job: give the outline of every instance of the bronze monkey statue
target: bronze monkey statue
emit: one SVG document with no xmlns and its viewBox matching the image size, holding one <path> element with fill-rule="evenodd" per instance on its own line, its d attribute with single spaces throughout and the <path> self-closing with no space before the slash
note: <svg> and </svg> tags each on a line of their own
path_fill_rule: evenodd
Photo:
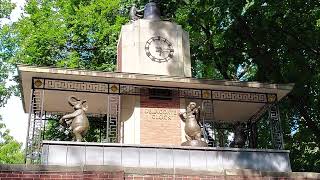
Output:
<svg viewBox="0 0 320 180">
<path fill-rule="evenodd" d="M 81 142 L 86 134 L 89 128 L 89 122 L 87 116 L 86 118 L 85 110 L 86 112 L 88 108 L 87 104 L 86 106 L 82 105 L 87 101 L 85 100 L 80 100 L 73 96 L 70 96 L 68 99 L 69 104 L 73 107 L 75 111 L 73 113 L 64 115 L 59 121 L 59 123 L 65 127 L 69 127 L 69 128 L 71 131 L 73 136 L 73 140 L 76 140 L 77 142 Z"/>
<path fill-rule="evenodd" d="M 129 13 L 130 19 L 131 22 L 135 21 L 143 17 L 143 15 L 144 9 L 139 10 L 136 6 L 136 4 L 133 4 L 131 8 L 130 9 Z"/>
<path fill-rule="evenodd" d="M 238 122 L 234 125 L 234 140 L 230 143 L 230 147 L 241 148 L 242 148 L 246 145 L 245 144 L 247 137 L 246 131 L 245 124 Z"/>
</svg>

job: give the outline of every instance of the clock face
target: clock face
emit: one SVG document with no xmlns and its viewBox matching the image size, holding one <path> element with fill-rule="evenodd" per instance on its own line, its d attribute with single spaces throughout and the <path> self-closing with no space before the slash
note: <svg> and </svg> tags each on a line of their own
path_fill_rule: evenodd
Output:
<svg viewBox="0 0 320 180">
<path fill-rule="evenodd" d="M 152 61 L 160 63 L 169 61 L 170 60 L 173 58 L 174 50 L 172 46 L 172 43 L 167 40 L 167 39 L 160 36 L 156 36 L 151 38 L 146 42 L 145 49 L 146 54 Z"/>
</svg>

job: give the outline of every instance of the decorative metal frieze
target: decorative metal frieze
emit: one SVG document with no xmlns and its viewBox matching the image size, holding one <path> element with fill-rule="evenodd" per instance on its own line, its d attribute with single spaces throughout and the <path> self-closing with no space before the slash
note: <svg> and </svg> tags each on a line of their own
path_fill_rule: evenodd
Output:
<svg viewBox="0 0 320 180">
<path fill-rule="evenodd" d="M 281 126 L 280 116 L 278 107 L 276 104 L 272 104 L 269 108 L 269 118 L 271 129 L 272 140 L 274 148 L 275 149 L 283 149 L 283 136 Z"/>
<path fill-rule="evenodd" d="M 120 94 L 120 86 L 117 84 L 108 84 L 109 90 L 108 92 L 111 94 Z"/>
<path fill-rule="evenodd" d="M 220 90 L 201 89 L 170 87 L 150 86 L 131 84 L 110 83 L 106 82 L 95 82 L 89 81 L 71 80 L 57 79 L 37 78 L 33 78 L 33 88 L 36 89 L 57 90 L 66 91 L 87 92 L 94 93 L 115 94 L 124 95 L 130 95 L 149 96 L 149 89 L 166 89 L 172 91 L 172 97 L 195 99 L 213 100 L 224 101 L 249 102 L 256 103 L 272 103 L 277 101 L 277 97 L 276 94 L 271 94 L 255 92 L 228 91 Z"/>
<path fill-rule="evenodd" d="M 211 99 L 212 98 L 211 93 L 212 95 L 211 90 L 202 90 L 202 99 Z"/>
<path fill-rule="evenodd" d="M 33 85 L 36 89 L 40 88 L 44 88 L 44 79 L 33 79 Z"/>
<path fill-rule="evenodd" d="M 268 94 L 267 97 L 269 103 L 273 103 L 277 101 L 277 95 L 275 94 Z"/>
<path fill-rule="evenodd" d="M 136 95 L 140 95 L 146 91 L 144 90 L 139 86 L 129 85 L 128 85 L 120 85 L 120 94 Z"/>
<path fill-rule="evenodd" d="M 266 103 L 267 101 L 267 95 L 264 93 L 241 92 L 227 91 L 212 91 L 212 99 L 219 100 L 227 100 L 238 101 L 242 101 L 247 102 L 245 101 L 252 102 L 257 102 Z"/>
<path fill-rule="evenodd" d="M 49 79 L 34 79 L 34 86 L 33 86 L 36 90 L 37 88 L 41 89 L 60 90 L 72 91 L 87 92 L 107 93 L 108 93 L 109 87 L 108 89 L 108 84 L 104 83 L 96 82 L 76 81 L 72 80 Z M 39 86 L 40 83 L 38 82 L 42 82 L 41 86 Z M 110 93 L 112 93 L 111 90 Z"/>
<path fill-rule="evenodd" d="M 201 99 L 201 90 L 193 89 L 179 89 L 179 97 L 186 98 L 190 98 Z"/>
</svg>

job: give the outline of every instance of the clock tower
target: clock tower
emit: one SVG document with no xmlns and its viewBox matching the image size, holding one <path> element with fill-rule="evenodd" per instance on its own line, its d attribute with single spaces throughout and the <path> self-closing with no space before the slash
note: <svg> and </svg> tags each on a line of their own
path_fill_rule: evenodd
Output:
<svg viewBox="0 0 320 180">
<path fill-rule="evenodd" d="M 140 74 L 149 74 L 155 78 L 161 78 L 158 75 L 181 77 L 191 77 L 191 69 L 189 39 L 188 33 L 183 30 L 180 25 L 167 21 L 160 20 L 160 11 L 155 2 L 149 2 L 142 11 L 133 6 L 130 11 L 131 22 L 122 27 L 117 48 L 117 71 Z M 174 96 L 172 90 L 158 87 L 144 89 L 146 96 L 135 96 L 125 95 L 121 96 L 121 115 L 122 131 L 126 132 L 123 137 L 123 143 L 130 144 L 162 144 L 179 145 L 185 141 L 184 125 L 179 117 L 179 112 L 185 109 L 185 101 Z"/>
<path fill-rule="evenodd" d="M 188 33 L 183 30 L 180 25 L 169 21 L 164 21 L 160 20 L 160 12 L 155 2 L 149 2 L 144 9 L 144 16 L 141 20 L 133 13 L 137 11 L 132 12 L 130 23 L 122 26 L 117 48 L 117 71 L 122 72 L 149 74 L 174 76 L 185 77 L 191 77 L 191 73 L 190 50 Z"/>
</svg>

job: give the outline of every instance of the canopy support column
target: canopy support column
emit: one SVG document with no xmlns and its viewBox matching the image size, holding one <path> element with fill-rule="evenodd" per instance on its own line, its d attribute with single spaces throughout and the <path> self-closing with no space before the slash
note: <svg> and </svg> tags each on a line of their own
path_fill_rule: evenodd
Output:
<svg viewBox="0 0 320 180">
<path fill-rule="evenodd" d="M 269 121 L 271 129 L 272 142 L 273 142 L 274 149 L 283 149 L 284 147 L 283 136 L 281 127 L 281 123 L 279 109 L 278 104 L 274 103 L 269 106 Z"/>
<path fill-rule="evenodd" d="M 29 117 L 28 124 L 28 129 L 26 143 L 26 150 L 25 162 L 28 164 L 39 164 L 41 160 L 42 138 L 43 119 L 44 109 L 43 111 L 44 95 L 44 90 L 34 89 L 32 89 L 30 105 Z"/>
</svg>

